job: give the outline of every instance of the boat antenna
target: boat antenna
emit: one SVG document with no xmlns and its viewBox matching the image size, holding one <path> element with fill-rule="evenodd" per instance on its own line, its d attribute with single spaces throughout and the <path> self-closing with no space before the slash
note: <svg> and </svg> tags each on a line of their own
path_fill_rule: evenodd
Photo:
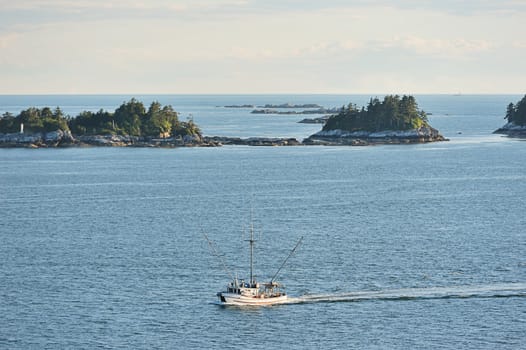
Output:
<svg viewBox="0 0 526 350">
<path fill-rule="evenodd" d="M 222 255 L 219 252 L 212 241 L 210 240 L 206 234 L 207 233 L 203 233 L 204 236 L 208 243 L 210 248 L 215 256 L 219 259 L 225 272 L 229 275 L 232 280 L 234 280 L 234 277 L 230 270 L 228 268 L 224 260 Z"/>
<path fill-rule="evenodd" d="M 273 283 L 274 279 L 275 280 L 279 273 L 285 265 L 288 260 L 293 254 L 299 246 L 303 239 L 303 235 L 298 241 L 287 257 L 282 264 L 270 281 L 270 283 Z"/>
</svg>

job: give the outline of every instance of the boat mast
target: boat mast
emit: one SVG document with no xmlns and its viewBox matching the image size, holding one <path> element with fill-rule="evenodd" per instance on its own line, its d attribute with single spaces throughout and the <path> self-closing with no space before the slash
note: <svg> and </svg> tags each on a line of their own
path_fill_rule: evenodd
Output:
<svg viewBox="0 0 526 350">
<path fill-rule="evenodd" d="M 249 241 L 250 245 L 250 283 L 251 285 L 254 284 L 253 267 L 253 262 L 254 244 L 255 240 L 254 239 L 254 231 L 253 222 L 251 222 L 250 231 L 250 237 Z"/>
</svg>

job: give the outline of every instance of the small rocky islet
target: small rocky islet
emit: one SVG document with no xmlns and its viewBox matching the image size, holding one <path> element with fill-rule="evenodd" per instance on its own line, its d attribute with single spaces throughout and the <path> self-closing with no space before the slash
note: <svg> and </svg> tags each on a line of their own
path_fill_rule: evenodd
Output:
<svg viewBox="0 0 526 350">
<path fill-rule="evenodd" d="M 367 106 L 359 107 L 352 103 L 341 108 L 339 113 L 329 117 L 321 130 L 304 140 L 302 144 L 313 145 L 343 145 L 360 146 L 380 144 L 405 144 L 447 141 L 437 130 L 430 125 L 426 113 L 419 109 L 415 98 L 411 96 L 388 95 L 381 101 L 377 98 L 371 98 Z"/>
<path fill-rule="evenodd" d="M 503 126 L 493 132 L 496 134 L 503 134 L 511 137 L 515 137 L 526 138 L 526 94 L 522 99 L 515 104 L 511 103 L 507 106 L 506 114 L 505 118 L 508 122 Z"/>
</svg>

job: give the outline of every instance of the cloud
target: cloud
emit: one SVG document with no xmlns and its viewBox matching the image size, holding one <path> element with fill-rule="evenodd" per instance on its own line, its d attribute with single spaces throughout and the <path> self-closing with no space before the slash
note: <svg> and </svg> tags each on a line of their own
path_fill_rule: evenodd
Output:
<svg viewBox="0 0 526 350">
<path fill-rule="evenodd" d="M 512 46 L 517 49 L 526 49 L 526 41 L 522 41 L 516 40 L 517 41 L 513 41 Z"/>
<path fill-rule="evenodd" d="M 428 38 L 416 36 L 404 36 L 378 40 L 362 40 L 324 41 L 315 43 L 309 46 L 296 47 L 292 45 L 288 49 L 276 50 L 269 48 L 258 48 L 236 47 L 229 53 L 234 57 L 250 60 L 293 59 L 326 59 L 330 57 L 338 57 L 359 56 L 368 53 L 375 53 L 380 55 L 384 53 L 405 52 L 415 55 L 454 60 L 463 60 L 494 49 L 497 46 L 488 40 L 478 39 L 454 38 Z M 525 42 L 516 42 L 513 46 L 518 47 Z"/>
<path fill-rule="evenodd" d="M 185 19 L 190 20 L 201 19 L 204 15 L 210 18 L 221 17 L 242 11 L 248 0 L 196 0 L 190 1 L 182 0 L 162 0 L 140 1 L 114 0 L 80 0 L 76 1 L 68 0 L 20 0 L 14 1 L 0 0 L 0 30 L 15 27 L 19 30 L 27 30 L 27 27 L 34 28 L 48 24 L 110 20 L 116 21 L 123 20 L 141 20 L 150 19 L 170 21 L 176 18 L 180 20 Z"/>
<path fill-rule="evenodd" d="M 17 39 L 20 35 L 16 33 L 8 33 L 10 32 L 0 35 L 0 49 L 4 49 L 9 48 L 9 46 L 13 44 Z"/>
<path fill-rule="evenodd" d="M 262 9 L 271 10 L 279 10 L 283 11 L 296 9 L 311 10 L 334 9 L 350 9 L 363 7 L 376 8 L 381 7 L 396 8 L 406 10 L 420 10 L 446 12 L 461 15 L 470 15 L 478 13 L 491 12 L 493 13 L 498 12 L 504 13 L 521 12 L 526 12 L 526 3 L 522 0 L 465 0 L 461 1 L 455 0 L 399 0 L 395 1 L 387 0 L 335 0 L 315 1 L 293 0 L 267 0 L 258 4 Z M 255 7 L 257 1 L 250 1 L 250 5 Z"/>
<path fill-rule="evenodd" d="M 137 13 L 141 13 L 147 15 L 177 12 L 202 12 L 217 11 L 222 9 L 235 7 L 240 8 L 247 4 L 247 0 L 204 0 L 182 1 L 159 0 L 143 1 L 113 0 L 93 0 L 89 1 L 83 0 L 74 1 L 70 0 L 20 0 L 16 1 L 4 0 L 0 0 L 0 5 L 4 12 L 35 12 L 42 11 L 48 13 L 54 13 L 58 16 L 69 14 L 80 14 L 88 16 L 92 15 L 95 16 L 100 12 L 105 13 L 111 12 L 113 15 Z"/>
<path fill-rule="evenodd" d="M 431 55 L 446 58 L 466 58 L 469 56 L 478 54 L 485 51 L 491 50 L 494 46 L 492 43 L 486 40 L 478 39 L 452 38 L 444 39 L 437 39 L 414 36 L 408 36 L 406 37 L 396 37 L 389 41 L 380 42 L 376 45 L 380 48 L 392 48 L 405 49 L 413 52 L 419 55 Z"/>
<path fill-rule="evenodd" d="M 155 92 L 225 92 L 271 92 L 276 91 L 333 92 L 382 90 L 382 85 L 420 91 L 428 91 L 429 87 L 445 91 L 446 81 L 440 77 L 454 77 L 459 83 L 464 79 L 463 92 L 480 87 L 480 80 L 492 71 L 496 77 L 501 73 L 514 86 L 525 80 L 519 74 L 526 48 L 522 16 L 501 16 L 489 11 L 520 10 L 522 2 L 504 1 L 473 1 L 437 3 L 428 1 L 346 0 L 309 1 L 278 0 L 196 0 L 192 1 L 160 0 L 142 1 L 80 0 L 0 1 L 0 71 L 4 92 L 58 92 L 62 89 L 96 93 L 100 91 L 117 93 L 129 90 Z M 474 15 L 475 3 L 479 3 L 483 15 Z M 40 86 L 33 84 L 36 80 L 46 81 Z"/>
</svg>

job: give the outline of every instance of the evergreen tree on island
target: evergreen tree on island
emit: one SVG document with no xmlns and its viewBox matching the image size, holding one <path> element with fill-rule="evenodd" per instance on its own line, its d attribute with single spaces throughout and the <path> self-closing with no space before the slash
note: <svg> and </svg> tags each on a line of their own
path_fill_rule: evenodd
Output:
<svg viewBox="0 0 526 350">
<path fill-rule="evenodd" d="M 518 126 L 526 126 L 526 94 L 520 101 L 515 104 L 511 103 L 508 105 L 505 118 L 509 122 L 507 123 L 512 123 Z"/>
<path fill-rule="evenodd" d="M 23 124 L 24 133 L 44 133 L 59 130 L 66 132 L 70 131 L 77 136 L 88 135 L 120 135 L 144 137 L 167 137 L 188 135 L 193 136 L 202 136 L 199 128 L 191 119 L 187 121 L 180 121 L 178 113 L 169 105 L 163 106 L 155 100 L 147 110 L 142 102 L 132 98 L 131 100 L 122 104 L 112 113 L 101 109 L 97 112 L 83 111 L 76 117 L 65 116 L 59 106 L 53 110 L 48 107 L 40 108 L 31 107 L 22 111 L 16 116 L 10 113 L 4 113 L 0 118 L 0 133 L 16 133 L 20 131 Z"/>
<path fill-rule="evenodd" d="M 348 106 L 344 106 L 338 114 L 331 116 L 323 127 L 323 131 L 338 130 L 342 130 L 352 132 L 358 131 L 375 132 L 389 130 L 407 130 L 418 129 L 422 127 L 429 127 L 427 116 L 425 112 L 418 109 L 418 105 L 415 98 L 411 96 L 388 95 L 381 101 L 377 98 L 371 98 L 366 108 L 364 107 L 359 108 L 354 104 L 350 103 Z"/>
<path fill-rule="evenodd" d="M 112 113 L 101 110 L 95 113 L 87 111 L 83 112 L 78 116 L 70 121 L 70 126 L 73 133 L 79 135 L 113 134 L 146 137 L 165 137 L 190 135 L 195 136 L 201 136 L 201 131 L 191 119 L 186 122 L 180 121 L 178 114 L 171 105 L 162 106 L 158 101 L 152 102 L 148 109 L 141 102 L 133 98 L 131 100 L 122 104 Z"/>
<path fill-rule="evenodd" d="M 15 133 L 21 130 L 21 125 L 23 125 L 23 129 L 28 133 L 39 132 L 50 132 L 59 129 L 65 131 L 69 131 L 68 120 L 59 107 L 57 107 L 53 110 L 48 107 L 40 108 L 31 107 L 22 111 L 16 116 L 8 112 L 4 113 L 0 118 L 0 133 Z"/>
<path fill-rule="evenodd" d="M 504 119 L 507 119 L 507 124 L 493 132 L 499 134 L 503 134 L 514 137 L 526 137 L 526 94 L 522 99 L 515 104 L 509 103 L 506 109 L 506 114 Z"/>
<path fill-rule="evenodd" d="M 163 106 L 157 101 L 152 102 L 148 109 L 139 101 L 133 98 L 122 104 L 112 113 L 101 109 L 97 112 L 83 111 L 76 117 L 65 116 L 59 107 L 53 110 L 48 107 L 40 108 L 31 107 L 22 111 L 16 116 L 10 113 L 4 113 L 0 118 L 0 147 L 59 147 L 86 144 L 128 146 L 132 145 L 153 146 L 163 145 L 168 146 L 195 145 L 202 144 L 203 140 L 200 128 L 190 119 L 186 121 L 180 121 L 178 113 L 169 105 Z"/>
</svg>

